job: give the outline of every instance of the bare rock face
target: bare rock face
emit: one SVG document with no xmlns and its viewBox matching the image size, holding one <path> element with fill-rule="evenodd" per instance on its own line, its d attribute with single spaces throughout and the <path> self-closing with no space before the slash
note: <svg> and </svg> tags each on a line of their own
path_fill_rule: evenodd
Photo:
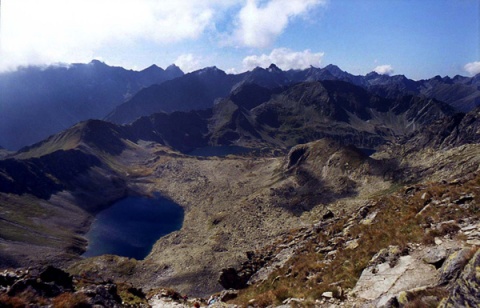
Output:
<svg viewBox="0 0 480 308">
<path fill-rule="evenodd" d="M 35 269 L 18 269 L 14 271 L 5 270 L 0 276 L 0 307 L 110 307 L 114 308 L 121 307 L 131 307 L 129 300 L 136 303 L 133 307 L 145 307 L 146 302 L 146 297 L 142 290 L 123 284 L 119 285 L 111 281 L 98 280 L 93 277 L 86 278 L 77 276 L 73 277 L 66 272 L 58 268 L 49 265 L 45 270 Z M 124 298 L 119 295 L 123 292 Z"/>
<path fill-rule="evenodd" d="M 452 254 L 451 254 L 445 262 L 440 270 L 440 275 L 439 285 L 445 285 L 454 280 L 458 278 L 462 272 L 463 269 L 467 263 L 471 254 L 471 248 L 465 248 Z"/>
<path fill-rule="evenodd" d="M 389 248 L 381 251 L 372 259 L 371 265 L 364 270 L 360 278 L 352 292 L 356 294 L 357 298 L 363 299 L 371 302 L 378 307 L 386 305 L 389 300 L 401 292 L 424 286 L 434 285 L 438 278 L 435 267 L 422 261 L 418 253 L 414 253 L 410 255 L 401 256 L 400 250 L 394 245 Z M 379 260 L 384 261 L 379 264 Z"/>
<path fill-rule="evenodd" d="M 463 270 L 459 278 L 455 282 L 452 287 L 449 297 L 442 302 L 438 307 L 476 307 L 480 306 L 480 250 L 478 250 L 470 260 Z"/>
</svg>

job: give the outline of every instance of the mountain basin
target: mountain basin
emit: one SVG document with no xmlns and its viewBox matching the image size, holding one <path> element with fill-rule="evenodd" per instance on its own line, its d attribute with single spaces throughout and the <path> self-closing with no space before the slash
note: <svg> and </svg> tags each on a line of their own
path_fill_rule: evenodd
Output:
<svg viewBox="0 0 480 308">
<path fill-rule="evenodd" d="M 85 257 L 92 257 L 106 254 L 110 254 L 142 260 L 147 256 L 155 242 L 160 238 L 174 231 L 181 229 L 184 217 L 184 210 L 177 204 L 165 198 L 157 196 L 153 198 L 130 196 L 118 201 L 108 208 L 103 211 L 98 213 L 89 231 L 85 236 L 88 241 L 88 246 L 86 252 L 82 255 Z"/>
</svg>

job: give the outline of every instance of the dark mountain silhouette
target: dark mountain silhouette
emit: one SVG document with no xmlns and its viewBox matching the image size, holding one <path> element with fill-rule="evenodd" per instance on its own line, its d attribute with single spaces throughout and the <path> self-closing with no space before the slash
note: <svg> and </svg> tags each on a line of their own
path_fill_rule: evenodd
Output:
<svg viewBox="0 0 480 308">
<path fill-rule="evenodd" d="M 111 67 L 99 61 L 95 60 L 88 64 L 73 64 L 68 66 L 24 67 L 13 72 L 0 74 L 0 102 L 1 106 L 0 119 L 0 143 L 6 148 L 15 150 L 23 146 L 37 142 L 80 121 L 92 118 L 103 118 L 115 107 L 131 97 L 142 88 L 184 75 L 178 67 L 172 66 L 164 70 L 156 66 L 152 66 L 140 72 L 123 69 L 119 67 Z"/>
<path fill-rule="evenodd" d="M 210 67 L 191 73 L 185 75 L 179 78 L 160 84 L 151 86 L 142 90 L 130 100 L 117 107 L 114 111 L 107 116 L 106 120 L 121 124 L 132 122 L 142 116 L 147 116 L 154 113 L 165 112 L 196 110 L 205 109 L 211 107 L 215 99 L 228 95 L 232 87 L 236 82 L 237 77 L 233 75 L 229 75 L 215 67 Z"/>
<path fill-rule="evenodd" d="M 111 67 L 99 61 L 93 61 L 88 64 L 73 64 L 69 66 L 33 67 L 22 68 L 14 72 L 0 74 L 0 101 L 2 105 L 0 116 L 0 143 L 7 149 L 16 149 L 43 139 L 80 121 L 92 118 L 103 118 L 116 123 L 131 123 L 138 118 L 160 112 L 186 111 L 211 108 L 217 100 L 233 93 L 244 85 L 256 85 L 266 89 L 277 89 L 294 84 L 307 81 L 317 81 L 340 80 L 359 86 L 381 97 L 392 99 L 398 99 L 406 95 L 420 95 L 446 102 L 459 111 L 468 112 L 480 104 L 480 76 L 470 77 L 456 76 L 452 78 L 438 76 L 425 80 L 414 81 L 402 75 L 388 76 L 373 72 L 363 76 L 352 75 L 331 64 L 323 68 L 310 67 L 304 70 L 293 70 L 283 71 L 273 64 L 266 69 L 258 68 L 251 71 L 235 75 L 228 74 L 214 67 L 207 68 L 185 75 L 174 64 L 165 70 L 153 65 L 139 72 L 131 71 L 118 67 Z M 244 100 L 249 100 L 248 104 L 262 98 L 262 94 L 252 89 Z"/>
</svg>

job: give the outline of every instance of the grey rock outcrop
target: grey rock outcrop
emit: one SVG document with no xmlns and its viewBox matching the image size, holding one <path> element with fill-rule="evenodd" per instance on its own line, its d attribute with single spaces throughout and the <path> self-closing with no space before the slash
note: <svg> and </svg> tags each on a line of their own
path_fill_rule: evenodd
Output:
<svg viewBox="0 0 480 308">
<path fill-rule="evenodd" d="M 467 263 L 471 254 L 471 248 L 465 248 L 451 254 L 445 262 L 440 270 L 440 274 L 439 285 L 445 285 L 459 277 L 463 269 Z"/>
<path fill-rule="evenodd" d="M 400 250 L 395 245 L 388 249 L 380 251 L 372 260 L 371 265 L 364 270 L 360 278 L 352 292 L 359 298 L 371 302 L 378 307 L 386 305 L 392 297 L 396 296 L 400 292 L 424 286 L 435 285 L 438 277 L 435 267 L 422 261 L 420 255 L 417 253 L 401 256 Z"/>
<path fill-rule="evenodd" d="M 452 286 L 450 294 L 440 305 L 440 307 L 476 307 L 480 306 L 480 250 L 478 250 L 470 260 L 459 277 Z"/>
</svg>

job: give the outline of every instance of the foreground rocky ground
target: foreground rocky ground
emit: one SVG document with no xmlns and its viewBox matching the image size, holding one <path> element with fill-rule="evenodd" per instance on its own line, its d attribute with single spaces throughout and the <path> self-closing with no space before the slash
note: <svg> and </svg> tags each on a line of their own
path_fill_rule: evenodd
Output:
<svg viewBox="0 0 480 308">
<path fill-rule="evenodd" d="M 254 304 L 259 306 L 278 305 L 294 301 L 304 306 L 328 307 L 332 304 L 344 306 L 411 307 L 428 307 L 432 306 L 453 307 L 473 307 L 479 304 L 479 283 L 477 267 L 480 261 L 480 229 L 478 207 L 480 184 L 478 172 L 465 177 L 448 182 L 409 186 L 399 192 L 368 203 L 349 217 L 331 217 L 310 227 L 299 230 L 267 249 L 251 254 L 249 261 L 239 268 L 223 270 L 222 276 L 224 285 L 244 288 L 235 302 L 243 305 Z"/>
</svg>

